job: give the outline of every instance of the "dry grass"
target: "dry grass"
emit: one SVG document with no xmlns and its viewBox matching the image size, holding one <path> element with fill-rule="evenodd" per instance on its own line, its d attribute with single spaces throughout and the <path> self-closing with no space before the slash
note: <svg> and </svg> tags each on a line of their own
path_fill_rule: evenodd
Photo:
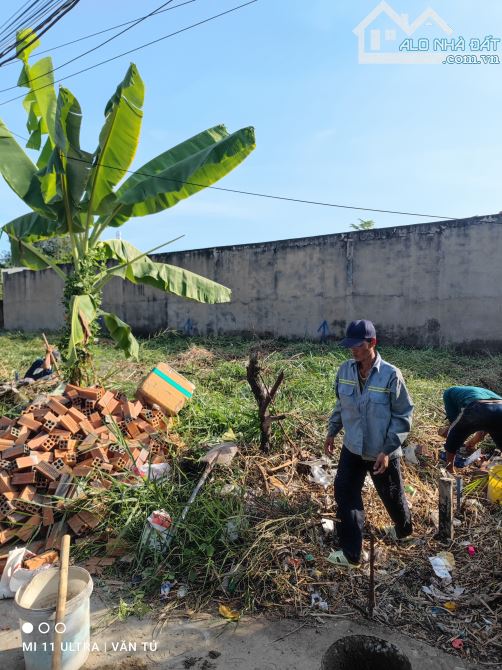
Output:
<svg viewBox="0 0 502 670">
<path fill-rule="evenodd" d="M 183 455 L 173 445 L 173 479 L 162 485 L 145 484 L 133 489 L 117 484 L 99 500 L 110 512 L 101 532 L 80 548 L 80 558 L 102 551 L 105 537 L 118 531 L 128 543 L 134 562 L 117 565 L 124 601 L 130 596 L 132 576 L 138 582 L 134 604 L 144 598 L 156 603 L 159 585 L 165 581 L 189 584 L 188 598 L 178 600 L 174 590 L 158 616 L 210 607 L 222 601 L 240 610 L 321 617 L 325 614 L 311 607 L 311 593 L 316 590 L 328 601 L 330 616 L 367 616 L 368 572 L 365 567 L 347 572 L 326 561 L 334 541 L 323 533 L 320 518 L 336 518 L 332 491 L 308 481 L 308 469 L 299 462 L 319 458 L 324 440 L 326 421 L 334 402 L 332 383 L 345 352 L 327 345 L 227 338 L 189 340 L 173 334 L 142 341 L 140 363 L 118 362 L 116 352 L 106 341 L 97 349 L 98 365 L 106 384 L 131 394 L 148 369 L 159 360 L 165 360 L 197 385 L 194 397 L 173 427 L 189 447 Z M 416 491 L 410 497 L 417 543 L 407 547 L 397 546 L 383 537 L 381 529 L 390 522 L 373 488 L 368 485 L 364 492 L 368 528 L 374 529 L 377 540 L 376 606 L 372 617 L 381 622 L 486 666 L 501 660 L 501 539 L 502 511 L 487 504 L 481 491 L 479 501 L 467 503 L 457 515 L 461 523 L 450 547 L 441 546 L 434 537 L 440 467 L 436 454 L 442 443 L 436 432 L 443 419 L 441 392 L 450 384 L 482 384 L 501 392 L 502 356 L 463 356 L 451 351 L 415 350 L 387 347 L 381 355 L 401 368 L 416 406 L 413 430 L 408 441 L 423 445 L 431 455 L 421 458 L 420 466 L 404 465 L 405 482 Z M 231 469 L 216 472 L 201 492 L 166 557 L 145 550 L 139 539 L 145 519 L 153 509 L 165 507 L 176 519 L 202 471 L 196 460 L 203 442 L 217 439 L 230 428 L 236 433 L 241 450 Z M 245 380 L 245 365 L 251 346 L 265 351 L 265 378 L 275 379 L 279 369 L 285 369 L 285 381 L 274 408 L 287 419 L 274 427 L 274 450 L 267 457 L 257 451 L 258 427 L 255 404 Z M 454 584 L 466 588 L 454 612 L 437 608 L 440 604 L 422 592 L 421 586 L 436 583 L 428 558 L 446 548 L 455 555 Z M 0 335 L 5 369 L 23 369 L 39 350 L 36 337 Z M 454 651 L 450 640 L 464 635 L 464 651 Z M 238 540 L 229 538 L 227 526 L 229 519 L 238 527 Z M 478 549 L 472 559 L 465 549 L 465 541 Z"/>
</svg>

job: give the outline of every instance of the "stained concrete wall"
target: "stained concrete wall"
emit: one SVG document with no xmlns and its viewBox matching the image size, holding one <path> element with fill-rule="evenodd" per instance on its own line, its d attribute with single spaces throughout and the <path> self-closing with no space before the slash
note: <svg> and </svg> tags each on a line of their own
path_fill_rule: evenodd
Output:
<svg viewBox="0 0 502 670">
<path fill-rule="evenodd" d="M 164 294 L 157 290 L 115 279 L 105 288 L 103 306 L 131 324 L 137 333 L 150 334 L 169 328 L 192 334 L 250 333 L 297 338 L 318 338 L 321 333 L 337 337 L 341 336 L 347 322 L 354 318 L 368 318 L 374 320 L 381 341 L 422 346 L 461 345 L 467 348 L 486 347 L 493 350 L 502 349 L 502 264 L 499 259 L 502 246 L 502 215 L 466 219 L 254 244 L 232 246 L 155 255 L 155 259 L 189 269 L 232 288 L 233 302 L 219 305 L 203 305 Z M 5 274 L 4 305 L 5 328 L 11 330 L 57 329 L 62 326 L 61 281 L 52 271 L 37 272 L 21 271 Z"/>
</svg>

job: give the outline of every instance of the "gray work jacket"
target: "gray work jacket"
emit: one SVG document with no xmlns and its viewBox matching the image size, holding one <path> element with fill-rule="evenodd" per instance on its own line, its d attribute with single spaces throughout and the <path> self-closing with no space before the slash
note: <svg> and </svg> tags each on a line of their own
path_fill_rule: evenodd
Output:
<svg viewBox="0 0 502 670">
<path fill-rule="evenodd" d="M 328 436 L 335 436 L 344 428 L 344 446 L 353 453 L 367 460 L 375 460 L 379 453 L 383 452 L 393 458 L 403 455 L 401 447 L 410 430 L 413 410 L 413 404 L 407 390 L 400 370 L 382 359 L 378 353 L 362 392 L 359 385 L 356 361 L 350 360 L 343 363 L 339 368 L 334 386 L 337 398 L 336 406 L 329 420 Z"/>
</svg>

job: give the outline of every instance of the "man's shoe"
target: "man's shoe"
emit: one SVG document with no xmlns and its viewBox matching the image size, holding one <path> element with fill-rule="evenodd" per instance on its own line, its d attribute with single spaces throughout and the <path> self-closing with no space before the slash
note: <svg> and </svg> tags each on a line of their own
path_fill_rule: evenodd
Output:
<svg viewBox="0 0 502 670">
<path fill-rule="evenodd" d="M 412 544 L 416 542 L 411 534 L 407 536 L 402 538 L 398 537 L 396 531 L 395 526 L 388 526 L 384 528 L 384 533 L 387 538 L 399 544 L 403 545 L 407 545 Z"/>
<path fill-rule="evenodd" d="M 337 551 L 332 551 L 328 557 L 327 560 L 331 563 L 339 567 L 348 568 L 358 568 L 362 565 L 359 563 L 351 563 L 346 557 L 342 549 Z"/>
</svg>

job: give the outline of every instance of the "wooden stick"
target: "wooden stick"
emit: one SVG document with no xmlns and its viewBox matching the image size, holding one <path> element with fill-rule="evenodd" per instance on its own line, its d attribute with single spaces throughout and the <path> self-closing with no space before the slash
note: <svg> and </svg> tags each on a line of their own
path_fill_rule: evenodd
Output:
<svg viewBox="0 0 502 670">
<path fill-rule="evenodd" d="M 67 534 L 63 536 L 61 544 L 59 581 L 55 620 L 54 647 L 52 661 L 52 670 L 61 670 L 62 664 L 62 645 L 63 633 L 57 631 L 58 624 L 62 624 L 64 620 L 66 605 L 68 581 L 69 562 L 70 550 L 70 535 Z"/>
<path fill-rule="evenodd" d="M 60 371 L 55 357 L 51 351 L 50 353 L 50 358 L 53 364 L 57 374 L 60 378 Z M 47 351 L 49 351 L 49 346 L 50 346 L 44 332 L 42 334 Z"/>
<path fill-rule="evenodd" d="M 451 478 L 441 478 L 439 482 L 439 530 L 438 535 L 440 540 L 445 541 L 453 540 L 453 488 L 454 480 Z"/>
<path fill-rule="evenodd" d="M 372 531 L 370 533 L 370 564 L 369 583 L 368 602 L 368 606 L 369 616 L 372 617 L 375 605 L 375 586 L 374 573 L 375 551 L 374 545 L 375 541 L 374 535 Z"/>
<path fill-rule="evenodd" d="M 457 514 L 459 514 L 461 510 L 461 502 L 463 487 L 463 478 L 460 476 L 456 476 L 456 508 Z"/>
</svg>

